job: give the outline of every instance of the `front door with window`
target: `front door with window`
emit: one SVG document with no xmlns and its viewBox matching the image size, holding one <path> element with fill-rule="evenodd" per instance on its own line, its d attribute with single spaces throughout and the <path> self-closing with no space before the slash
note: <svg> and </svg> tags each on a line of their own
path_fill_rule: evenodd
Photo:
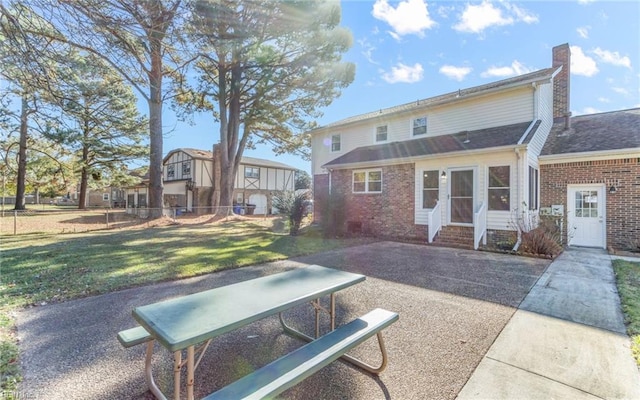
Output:
<svg viewBox="0 0 640 400">
<path fill-rule="evenodd" d="M 568 233 L 570 245 L 605 248 L 605 230 L 604 207 L 604 191 L 602 186 L 581 186 L 569 186 L 568 191 L 568 216 L 569 224 Z"/>
<path fill-rule="evenodd" d="M 454 170 L 450 171 L 449 202 L 449 214 L 451 223 L 473 224 L 474 202 L 474 170 Z"/>
</svg>

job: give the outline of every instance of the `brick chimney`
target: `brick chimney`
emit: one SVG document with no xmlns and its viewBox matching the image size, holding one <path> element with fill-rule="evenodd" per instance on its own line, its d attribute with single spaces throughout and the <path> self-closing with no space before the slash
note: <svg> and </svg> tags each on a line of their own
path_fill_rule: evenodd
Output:
<svg viewBox="0 0 640 400">
<path fill-rule="evenodd" d="M 555 68 L 562 66 L 562 70 L 555 76 L 553 83 L 553 114 L 554 120 L 558 118 L 566 118 L 567 127 L 569 122 L 570 112 L 570 46 L 566 43 L 552 48 L 552 67 Z"/>
</svg>

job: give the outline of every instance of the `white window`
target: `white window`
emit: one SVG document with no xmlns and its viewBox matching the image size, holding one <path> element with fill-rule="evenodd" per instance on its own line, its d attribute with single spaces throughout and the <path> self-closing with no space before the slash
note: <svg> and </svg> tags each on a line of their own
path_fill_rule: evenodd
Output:
<svg viewBox="0 0 640 400">
<path fill-rule="evenodd" d="M 380 126 L 376 127 L 376 134 L 375 141 L 378 142 L 386 142 L 388 138 L 388 130 L 387 125 L 383 125 L 385 126 Z"/>
<path fill-rule="evenodd" d="M 427 117 L 421 117 L 413 120 L 412 128 L 412 132 L 414 136 L 426 134 L 427 132 Z"/>
<path fill-rule="evenodd" d="M 109 201 L 110 197 L 109 193 L 103 193 L 103 201 Z"/>
<path fill-rule="evenodd" d="M 171 165 L 167 165 L 167 179 L 171 179 L 175 177 L 175 165 L 173 164 L 169 164 Z"/>
<path fill-rule="evenodd" d="M 437 205 L 439 197 L 439 170 L 432 170 L 428 171 L 423 171 L 423 209 L 432 209 Z"/>
<path fill-rule="evenodd" d="M 341 150 L 341 135 L 339 134 L 334 134 L 336 135 L 332 135 L 331 142 L 331 151 L 333 152 L 337 152 Z"/>
<path fill-rule="evenodd" d="M 352 187 L 354 193 L 380 193 L 382 190 L 382 174 L 381 170 L 367 170 L 363 171 L 353 171 L 353 183 Z"/>
<path fill-rule="evenodd" d="M 488 192 L 488 210 L 510 211 L 510 166 L 496 166 L 494 167 L 489 167 Z"/>
<path fill-rule="evenodd" d="M 257 167 L 245 167 L 245 177 L 248 178 L 252 178 L 259 179 L 260 175 L 260 169 Z"/>
</svg>

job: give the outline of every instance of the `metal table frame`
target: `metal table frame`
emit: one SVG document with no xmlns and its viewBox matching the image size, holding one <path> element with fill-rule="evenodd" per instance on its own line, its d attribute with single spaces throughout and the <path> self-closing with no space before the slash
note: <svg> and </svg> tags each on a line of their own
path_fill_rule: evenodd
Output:
<svg viewBox="0 0 640 400">
<path fill-rule="evenodd" d="M 311 303 L 315 310 L 315 336 L 320 337 L 320 313 L 325 312 L 330 316 L 330 330 L 335 329 L 335 310 L 336 292 L 365 280 L 366 276 L 314 265 L 258 278 L 133 309 L 133 317 L 155 338 L 147 343 L 145 362 L 145 380 L 151 392 L 159 399 L 163 400 L 167 399 L 154 380 L 151 364 L 155 340 L 174 354 L 173 370 L 174 374 L 174 399 L 179 400 L 181 389 L 181 374 L 183 367 L 187 369 L 186 390 L 188 400 L 194 400 L 194 374 L 211 341 L 215 337 L 266 317 L 278 314 L 284 332 L 293 337 L 312 342 L 313 338 L 291 327 L 284 322 L 283 312 L 300 304 Z M 212 327 L 199 329 L 191 335 L 183 330 L 179 321 L 172 320 L 171 316 L 179 314 L 184 310 L 197 314 L 197 321 L 208 323 Z M 382 337 L 378 333 L 378 339 L 382 355 L 382 366 L 375 368 L 346 354 L 342 359 L 375 374 L 383 370 L 387 363 L 387 356 Z M 221 307 L 227 306 L 243 301 L 247 310 L 241 308 L 241 313 L 229 311 L 228 315 L 218 315 L 224 321 L 218 322 L 214 306 Z M 242 294 L 248 292 L 256 296 L 262 296 L 262 300 L 249 302 Z M 329 308 L 322 307 L 320 299 L 325 296 L 330 296 Z M 186 358 L 182 355 L 186 349 Z"/>
</svg>

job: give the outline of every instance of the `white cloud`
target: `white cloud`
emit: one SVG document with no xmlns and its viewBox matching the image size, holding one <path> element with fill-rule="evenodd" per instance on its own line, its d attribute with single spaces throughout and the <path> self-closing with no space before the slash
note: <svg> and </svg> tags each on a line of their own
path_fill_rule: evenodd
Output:
<svg viewBox="0 0 640 400">
<path fill-rule="evenodd" d="M 603 97 L 599 97 L 598 100 L 599 101 L 603 103 L 611 103 L 611 100 L 609 98 Z"/>
<path fill-rule="evenodd" d="M 589 26 L 585 26 L 581 27 L 578 27 L 576 30 L 578 34 L 581 38 L 588 39 L 589 35 L 589 30 L 592 28 Z"/>
<path fill-rule="evenodd" d="M 523 22 L 528 24 L 535 23 L 539 21 L 537 16 L 526 10 L 506 2 L 499 2 L 499 6 L 492 4 L 489 0 L 485 0 L 480 4 L 475 5 L 471 4 L 467 4 L 461 15 L 458 23 L 453 26 L 453 30 L 466 33 L 482 33 L 485 29 L 496 26 L 512 25 L 517 22 Z"/>
<path fill-rule="evenodd" d="M 374 4 L 372 14 L 375 18 L 383 21 L 389 24 L 393 30 L 390 34 L 397 39 L 404 35 L 415 34 L 421 37 L 424 36 L 424 31 L 435 26 L 436 22 L 429 16 L 426 3 L 422 0 L 406 0 L 399 2 L 396 8 L 388 4 L 387 0 L 377 0 Z"/>
<path fill-rule="evenodd" d="M 571 64 L 570 69 L 572 74 L 585 76 L 589 77 L 593 76 L 599 72 L 595 60 L 585 54 L 579 46 L 570 46 L 571 56 Z"/>
<path fill-rule="evenodd" d="M 482 77 L 505 77 L 521 75 L 532 71 L 532 69 L 528 68 L 518 61 L 514 60 L 510 66 L 499 67 L 493 66 L 488 69 L 481 74 Z"/>
<path fill-rule="evenodd" d="M 408 66 L 402 63 L 398 63 L 397 66 L 392 67 L 391 71 L 383 73 L 382 78 L 388 83 L 413 83 L 422 80 L 424 71 L 421 64 L 417 63 L 412 66 Z"/>
<path fill-rule="evenodd" d="M 364 39 L 358 40 L 358 43 L 362 48 L 361 54 L 367 59 L 367 61 L 375 65 L 380 64 L 374 60 L 373 57 L 373 53 L 376 49 L 365 37 Z"/>
<path fill-rule="evenodd" d="M 504 5 L 507 9 L 513 13 L 517 20 L 525 23 L 530 24 L 539 22 L 537 15 L 533 14 L 528 11 L 521 8 L 511 3 L 505 2 Z"/>
<path fill-rule="evenodd" d="M 585 107 L 581 113 L 580 113 L 581 115 L 588 114 L 592 114 L 601 113 L 602 111 L 596 108 L 592 107 Z"/>
<path fill-rule="evenodd" d="M 617 66 L 621 66 L 631 68 L 631 62 L 628 56 L 622 56 L 617 52 L 613 52 L 606 50 L 602 50 L 599 47 L 592 51 L 599 57 L 602 62 L 611 64 Z"/>
<path fill-rule="evenodd" d="M 627 89 L 620 87 L 612 87 L 611 89 L 615 92 L 619 94 L 625 95 L 629 95 L 629 91 Z"/>
<path fill-rule="evenodd" d="M 439 70 L 439 72 L 449 78 L 454 80 L 461 81 L 472 71 L 472 67 L 458 67 L 450 65 L 443 65 Z"/>
<path fill-rule="evenodd" d="M 585 5 L 595 2 L 595 0 L 578 0 L 578 3 L 584 5 Z"/>
</svg>

